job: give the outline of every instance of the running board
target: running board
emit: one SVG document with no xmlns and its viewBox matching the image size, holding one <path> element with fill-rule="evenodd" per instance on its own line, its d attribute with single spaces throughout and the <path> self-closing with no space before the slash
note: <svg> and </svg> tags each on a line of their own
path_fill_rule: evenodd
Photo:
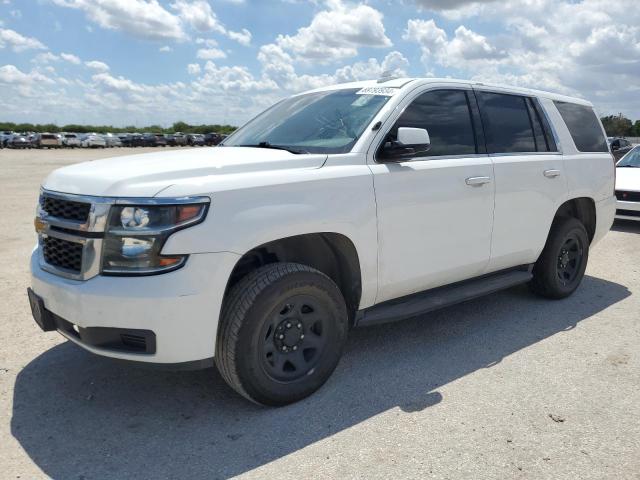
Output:
<svg viewBox="0 0 640 480">
<path fill-rule="evenodd" d="M 358 312 L 356 318 L 356 326 L 363 326 L 407 319 L 428 312 L 476 298 L 527 282 L 532 278 L 532 265 L 499 272 L 410 295 L 378 304 Z"/>
</svg>

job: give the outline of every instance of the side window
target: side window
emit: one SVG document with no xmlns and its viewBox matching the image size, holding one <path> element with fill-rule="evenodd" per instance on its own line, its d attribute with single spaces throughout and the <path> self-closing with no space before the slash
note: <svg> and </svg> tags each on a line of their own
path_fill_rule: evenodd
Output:
<svg viewBox="0 0 640 480">
<path fill-rule="evenodd" d="M 541 124 L 538 124 L 539 131 L 538 135 L 534 134 L 534 128 L 532 122 L 530 108 L 528 104 L 528 98 L 516 95 L 485 92 L 477 92 L 480 103 L 480 107 L 484 125 L 488 153 L 536 152 L 536 136 L 541 143 L 544 138 Z"/>
<path fill-rule="evenodd" d="M 608 152 L 607 143 L 598 119 L 592 108 L 588 106 L 565 102 L 557 101 L 553 101 L 568 128 L 578 151 L 583 152 Z"/>
<path fill-rule="evenodd" d="M 405 110 L 398 119 L 388 135 L 388 140 L 395 141 L 398 127 L 425 128 L 430 135 L 431 148 L 421 156 L 437 156 L 475 154 L 477 150 L 475 132 L 471 117 L 468 93 L 462 90 L 437 90 L 424 93 L 414 100 Z"/>
</svg>

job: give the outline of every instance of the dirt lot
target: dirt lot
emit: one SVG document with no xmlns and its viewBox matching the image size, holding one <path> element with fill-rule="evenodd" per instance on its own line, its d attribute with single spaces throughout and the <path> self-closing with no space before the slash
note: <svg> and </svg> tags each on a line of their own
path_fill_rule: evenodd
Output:
<svg viewBox="0 0 640 480">
<path fill-rule="evenodd" d="M 546 301 L 530 295 L 526 288 L 516 288 L 406 322 L 353 331 L 344 359 L 328 384 L 312 398 L 284 409 L 256 408 L 230 391 L 215 370 L 195 372 L 166 372 L 135 368 L 90 355 L 54 333 L 42 334 L 31 319 L 25 292 L 29 282 L 27 263 L 35 239 L 32 222 L 40 181 L 54 168 L 81 160 L 123 154 L 124 149 L 93 151 L 0 151 L 0 188 L 4 217 L 0 230 L 0 300 L 0 478 L 120 479 L 127 478 L 323 478 L 640 479 L 640 225 L 620 224 L 593 250 L 584 283 L 575 295 L 563 301 Z"/>
</svg>

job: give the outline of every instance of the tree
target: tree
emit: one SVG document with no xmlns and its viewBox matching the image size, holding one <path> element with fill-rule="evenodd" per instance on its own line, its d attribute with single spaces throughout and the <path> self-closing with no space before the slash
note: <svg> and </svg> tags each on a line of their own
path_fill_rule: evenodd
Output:
<svg viewBox="0 0 640 480">
<path fill-rule="evenodd" d="M 611 115 L 604 117 L 601 119 L 606 132 L 608 136 L 631 136 L 633 131 L 634 126 L 631 120 L 625 117 L 620 113 L 617 115 Z M 636 124 L 638 123 L 636 120 Z"/>
</svg>

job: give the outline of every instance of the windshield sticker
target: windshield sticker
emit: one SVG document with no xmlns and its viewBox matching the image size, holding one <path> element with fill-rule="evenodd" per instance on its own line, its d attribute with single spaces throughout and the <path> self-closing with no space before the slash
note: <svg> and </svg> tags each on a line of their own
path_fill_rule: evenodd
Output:
<svg viewBox="0 0 640 480">
<path fill-rule="evenodd" d="M 394 88 L 384 87 L 365 87 L 355 93 L 358 95 L 372 95 L 393 96 L 398 90 Z"/>
</svg>

